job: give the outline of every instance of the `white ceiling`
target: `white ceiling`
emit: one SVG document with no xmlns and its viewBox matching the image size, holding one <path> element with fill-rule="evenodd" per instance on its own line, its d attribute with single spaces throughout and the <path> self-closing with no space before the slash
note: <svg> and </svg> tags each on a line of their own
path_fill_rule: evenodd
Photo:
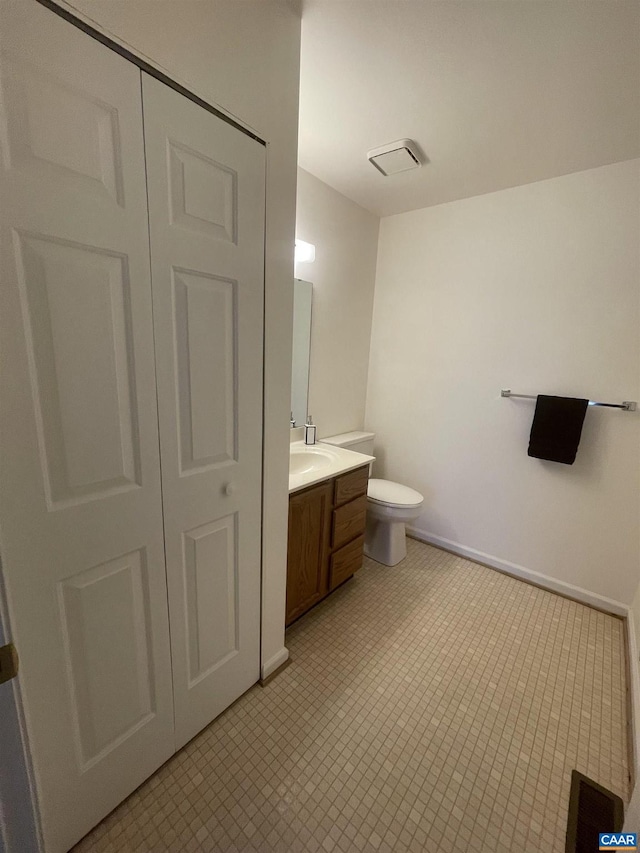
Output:
<svg viewBox="0 0 640 853">
<path fill-rule="evenodd" d="M 383 0 L 303 0 L 302 24 L 299 165 L 364 207 L 382 216 L 455 200 L 640 156 L 640 0 Z M 404 137 L 415 140 L 431 162 L 419 169 L 384 178 L 366 159 L 367 150 Z"/>
</svg>

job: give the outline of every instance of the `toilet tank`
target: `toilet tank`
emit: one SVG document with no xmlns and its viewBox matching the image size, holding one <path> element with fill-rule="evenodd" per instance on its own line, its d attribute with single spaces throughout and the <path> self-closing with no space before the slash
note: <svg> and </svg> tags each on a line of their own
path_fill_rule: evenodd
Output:
<svg viewBox="0 0 640 853">
<path fill-rule="evenodd" d="M 373 449 L 375 434 L 370 432 L 358 431 L 354 431 L 319 439 L 323 443 L 343 447 L 347 449 L 369 455 L 373 455 Z"/>
</svg>

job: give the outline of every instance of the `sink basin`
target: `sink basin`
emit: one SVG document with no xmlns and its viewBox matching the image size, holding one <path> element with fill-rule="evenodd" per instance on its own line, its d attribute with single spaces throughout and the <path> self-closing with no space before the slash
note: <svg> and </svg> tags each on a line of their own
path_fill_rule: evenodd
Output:
<svg viewBox="0 0 640 853">
<path fill-rule="evenodd" d="M 314 445 L 305 445 L 303 441 L 294 441 L 290 445 L 289 489 L 290 494 L 363 466 L 374 461 L 374 457 L 344 448 L 325 444 L 321 442 Z"/>
<path fill-rule="evenodd" d="M 335 460 L 334 454 L 319 448 L 311 446 L 307 448 L 298 448 L 290 450 L 290 474 L 304 474 L 318 471 L 331 465 Z"/>
</svg>

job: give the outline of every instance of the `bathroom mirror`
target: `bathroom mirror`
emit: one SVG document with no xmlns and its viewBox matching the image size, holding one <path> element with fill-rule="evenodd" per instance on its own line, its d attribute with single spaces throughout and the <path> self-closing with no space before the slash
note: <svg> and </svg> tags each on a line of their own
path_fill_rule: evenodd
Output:
<svg viewBox="0 0 640 853">
<path fill-rule="evenodd" d="M 294 285 L 293 340 L 292 365 L 291 408 L 293 419 L 297 427 L 304 425 L 307 414 L 311 329 L 312 293 L 313 287 L 312 283 L 295 278 Z"/>
</svg>

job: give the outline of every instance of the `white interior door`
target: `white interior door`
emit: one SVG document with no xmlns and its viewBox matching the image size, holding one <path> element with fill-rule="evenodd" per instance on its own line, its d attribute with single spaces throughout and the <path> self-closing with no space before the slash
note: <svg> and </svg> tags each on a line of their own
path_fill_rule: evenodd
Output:
<svg viewBox="0 0 640 853">
<path fill-rule="evenodd" d="M 0 182 L 1 297 L 0 320 L 0 543 L 11 625 L 21 660 L 20 682 L 48 852 L 65 851 L 174 752 L 172 695 L 161 501 L 140 72 L 129 63 L 36 2 L 0 2 Z"/>
<path fill-rule="evenodd" d="M 259 678 L 262 421 L 264 226 L 264 147 L 155 79 L 143 74 L 143 99 L 152 256 L 152 277 L 165 528 L 177 745 L 183 745 Z"/>
</svg>

